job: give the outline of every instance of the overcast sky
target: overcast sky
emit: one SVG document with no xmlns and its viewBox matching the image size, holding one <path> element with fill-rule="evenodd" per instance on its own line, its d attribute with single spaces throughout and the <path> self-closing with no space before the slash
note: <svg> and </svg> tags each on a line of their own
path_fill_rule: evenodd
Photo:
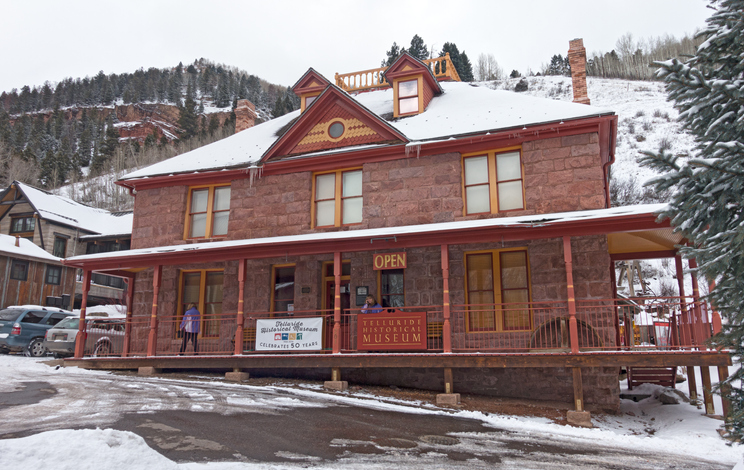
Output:
<svg viewBox="0 0 744 470">
<path fill-rule="evenodd" d="M 106 74 L 132 72 L 140 68 L 165 68 L 203 58 L 239 68 L 274 83 L 290 86 L 311 66 L 332 81 L 334 74 L 377 68 L 393 41 L 407 47 L 415 33 L 438 52 L 445 42 L 452 42 L 467 53 L 474 67 L 480 53 L 492 54 L 507 73 L 515 68 L 524 74 L 529 67 L 535 72 L 555 54 L 567 55 L 569 39 L 583 38 L 587 53 L 612 51 L 618 38 L 629 32 L 637 39 L 669 34 L 678 37 L 704 27 L 706 18 L 711 15 L 706 0 L 432 0 L 331 1 L 327 0 L 200 1 L 194 0 L 0 0 L 0 92 L 78 77 L 92 76 L 101 70 Z"/>
</svg>

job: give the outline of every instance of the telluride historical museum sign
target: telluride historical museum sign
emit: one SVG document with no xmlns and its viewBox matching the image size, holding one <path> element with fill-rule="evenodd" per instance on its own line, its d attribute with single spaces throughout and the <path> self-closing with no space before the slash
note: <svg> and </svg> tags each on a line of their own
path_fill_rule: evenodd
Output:
<svg viewBox="0 0 744 470">
<path fill-rule="evenodd" d="M 357 328 L 358 350 L 426 350 L 427 346 L 426 312 L 403 312 L 397 310 L 376 314 L 359 314 Z"/>
</svg>

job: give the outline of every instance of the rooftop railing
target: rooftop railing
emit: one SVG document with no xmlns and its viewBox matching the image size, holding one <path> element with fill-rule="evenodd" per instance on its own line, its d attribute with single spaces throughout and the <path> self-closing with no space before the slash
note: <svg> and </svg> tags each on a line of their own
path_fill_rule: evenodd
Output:
<svg viewBox="0 0 744 470">
<path fill-rule="evenodd" d="M 336 85 L 348 92 L 355 92 L 390 87 L 384 75 L 388 67 L 377 68 L 361 71 L 335 75 Z M 421 61 L 428 66 L 437 80 L 444 80 L 461 81 L 448 52 L 444 56 Z"/>
</svg>

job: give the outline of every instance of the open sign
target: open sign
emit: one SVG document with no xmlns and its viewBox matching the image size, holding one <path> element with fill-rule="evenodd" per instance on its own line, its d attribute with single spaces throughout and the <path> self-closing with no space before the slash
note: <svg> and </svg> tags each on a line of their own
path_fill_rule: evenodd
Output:
<svg viewBox="0 0 744 470">
<path fill-rule="evenodd" d="M 406 253 L 404 251 L 400 253 L 378 253 L 373 255 L 373 270 L 399 269 L 402 269 L 407 267 Z"/>
</svg>

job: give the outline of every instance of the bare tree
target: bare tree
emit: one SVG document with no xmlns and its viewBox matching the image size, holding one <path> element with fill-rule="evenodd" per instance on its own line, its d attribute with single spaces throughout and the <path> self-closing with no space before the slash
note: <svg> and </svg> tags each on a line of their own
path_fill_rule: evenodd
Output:
<svg viewBox="0 0 744 470">
<path fill-rule="evenodd" d="M 476 79 L 479 81 L 483 81 L 498 80 L 504 78 L 504 71 L 498 64 L 493 54 L 480 54 L 477 61 L 476 68 Z"/>
</svg>

